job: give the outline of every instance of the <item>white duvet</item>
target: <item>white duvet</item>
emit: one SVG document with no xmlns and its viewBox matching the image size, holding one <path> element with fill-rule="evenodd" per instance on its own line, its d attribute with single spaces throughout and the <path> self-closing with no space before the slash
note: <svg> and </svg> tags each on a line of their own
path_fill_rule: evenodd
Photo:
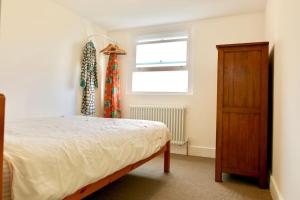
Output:
<svg viewBox="0 0 300 200">
<path fill-rule="evenodd" d="M 82 187 L 103 178 L 128 165 L 148 157 L 159 150 L 170 138 L 169 132 L 167 128 L 164 124 L 157 122 L 123 119 L 110 119 L 75 116 L 77 117 L 59 118 L 53 118 L 19 121 L 6 124 L 5 133 L 5 143 L 4 158 L 11 164 L 13 169 L 12 192 L 12 198 L 15 200 L 47 200 L 61 199 L 73 193 Z"/>
</svg>

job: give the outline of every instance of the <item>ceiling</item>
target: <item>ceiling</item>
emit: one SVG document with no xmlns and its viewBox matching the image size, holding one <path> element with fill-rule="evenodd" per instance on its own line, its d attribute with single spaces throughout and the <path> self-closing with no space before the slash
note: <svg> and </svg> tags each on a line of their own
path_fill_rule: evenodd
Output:
<svg viewBox="0 0 300 200">
<path fill-rule="evenodd" d="M 89 19 L 108 30 L 123 29 L 135 27 L 147 26 L 179 22 L 200 19 L 222 16 L 226 16 L 240 14 L 262 11 L 264 11 L 267 0 L 53 0 L 72 10 L 80 15 Z"/>
</svg>

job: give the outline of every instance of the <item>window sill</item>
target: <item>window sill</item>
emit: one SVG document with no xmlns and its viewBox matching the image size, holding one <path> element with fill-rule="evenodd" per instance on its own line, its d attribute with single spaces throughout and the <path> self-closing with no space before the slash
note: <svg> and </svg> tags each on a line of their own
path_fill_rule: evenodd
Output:
<svg viewBox="0 0 300 200">
<path fill-rule="evenodd" d="M 193 95 L 193 92 L 126 92 L 126 95 L 138 95 L 153 96 L 189 96 Z"/>
</svg>

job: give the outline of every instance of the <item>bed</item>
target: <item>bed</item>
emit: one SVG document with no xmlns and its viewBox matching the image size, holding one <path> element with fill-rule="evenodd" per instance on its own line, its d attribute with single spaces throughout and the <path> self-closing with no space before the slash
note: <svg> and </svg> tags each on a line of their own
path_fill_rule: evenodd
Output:
<svg viewBox="0 0 300 200">
<path fill-rule="evenodd" d="M 61 199 L 70 200 L 81 199 L 105 186 L 123 176 L 144 163 L 161 154 L 164 154 L 164 172 L 168 173 L 170 168 L 170 135 L 168 129 L 163 123 L 157 122 L 139 120 L 121 119 L 109 119 L 79 116 L 52 118 L 44 118 L 14 121 L 5 123 L 5 143 L 4 140 L 4 117 L 5 99 L 3 95 L 0 95 L 0 148 L 4 153 L 0 155 L 0 160 L 3 164 L 1 167 L 1 186 L 0 188 L 2 196 L 5 200 L 14 199 L 14 200 L 23 199 L 37 200 L 44 199 Z"/>
</svg>

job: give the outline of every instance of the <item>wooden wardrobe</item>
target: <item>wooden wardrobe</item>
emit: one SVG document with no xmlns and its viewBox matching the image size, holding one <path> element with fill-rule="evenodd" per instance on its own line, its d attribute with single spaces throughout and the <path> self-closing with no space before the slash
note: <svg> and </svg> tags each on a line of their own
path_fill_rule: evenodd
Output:
<svg viewBox="0 0 300 200">
<path fill-rule="evenodd" d="M 233 44 L 225 45 L 217 45 L 218 53 L 218 78 L 217 111 L 216 159 L 215 181 L 222 182 L 222 172 L 252 177 L 256 177 L 260 188 L 268 188 L 267 171 L 267 146 L 268 124 L 269 77 L 268 54 L 269 42 L 261 42 L 259 43 Z"/>
</svg>

